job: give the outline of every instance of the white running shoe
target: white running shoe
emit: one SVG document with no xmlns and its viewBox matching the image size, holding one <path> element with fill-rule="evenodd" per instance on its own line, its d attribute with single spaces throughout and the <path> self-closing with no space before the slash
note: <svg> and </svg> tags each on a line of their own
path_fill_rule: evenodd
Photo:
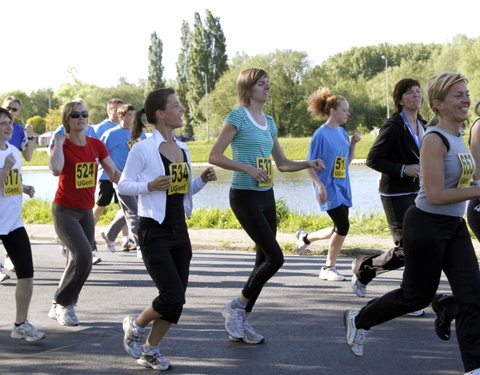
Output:
<svg viewBox="0 0 480 375">
<path fill-rule="evenodd" d="M 79 322 L 74 309 L 74 305 L 63 306 L 57 303 L 56 306 L 55 311 L 57 322 L 61 325 L 66 326 L 70 326 L 70 327 L 79 325 Z M 50 317 L 50 312 L 49 315 Z"/>
<path fill-rule="evenodd" d="M 32 342 L 40 340 L 44 338 L 46 333 L 39 331 L 35 328 L 26 320 L 18 327 L 14 325 L 10 337 L 16 339 L 24 339 L 27 341 Z"/>
<path fill-rule="evenodd" d="M 67 249 L 63 242 L 60 240 L 58 236 L 55 236 L 55 241 L 59 246 L 59 250 L 60 248 L 61 254 L 65 257 L 67 257 Z"/>
<path fill-rule="evenodd" d="M 140 248 L 137 248 L 136 251 L 136 258 L 139 259 L 143 259 L 143 256 Z"/>
<path fill-rule="evenodd" d="M 52 302 L 52 304 L 51 308 L 48 313 L 48 317 L 51 319 L 56 320 L 57 318 L 56 307 L 57 309 L 57 304 L 56 302 Z"/>
<path fill-rule="evenodd" d="M 7 270 L 11 272 L 15 272 L 15 267 L 12 262 L 9 256 L 7 255 L 6 257 L 5 255 L 4 268 Z"/>
<path fill-rule="evenodd" d="M 133 358 L 138 359 L 143 354 L 144 350 L 145 337 L 147 333 L 147 328 L 135 327 L 134 322 L 137 316 L 130 315 L 125 317 L 123 321 L 124 338 L 123 343 L 125 351 Z"/>
<path fill-rule="evenodd" d="M 0 263 L 0 283 L 1 283 L 11 278 L 10 277 L 5 271 L 4 268 Z"/>
<path fill-rule="evenodd" d="M 344 281 L 346 278 L 337 271 L 336 267 L 329 267 L 331 268 L 322 267 L 319 274 L 319 278 L 323 280 L 332 281 Z"/>
<path fill-rule="evenodd" d="M 299 255 L 304 255 L 306 252 L 308 246 L 309 245 L 304 242 L 304 237 L 308 235 L 309 234 L 305 231 L 306 230 L 301 229 L 297 230 L 296 235 L 295 235 L 297 240 L 296 243 L 296 247 L 295 245 L 296 250 Z"/>
<path fill-rule="evenodd" d="M 424 315 L 425 314 L 425 310 L 424 309 L 420 309 L 420 310 L 415 311 L 405 314 L 408 316 L 415 317 L 419 317 Z"/>
<path fill-rule="evenodd" d="M 469 372 L 465 373 L 465 375 L 480 375 L 480 368 L 476 368 L 478 369 L 475 369 Z"/>
<path fill-rule="evenodd" d="M 159 352 L 158 347 L 150 347 L 141 353 L 141 354 L 137 360 L 137 363 L 147 368 L 151 368 L 157 370 L 163 371 L 168 370 L 172 368 L 170 361 L 163 357 L 163 355 Z"/>
<path fill-rule="evenodd" d="M 369 333 L 369 331 L 362 329 L 357 329 L 355 325 L 355 318 L 360 311 L 351 309 L 345 311 L 344 316 L 344 322 L 346 342 L 347 345 L 354 355 L 359 356 L 363 356 L 363 344 L 365 340 Z"/>
<path fill-rule="evenodd" d="M 225 328 L 228 334 L 234 338 L 239 339 L 244 339 L 244 327 L 246 318 L 246 314 L 245 310 L 241 309 L 237 309 L 232 307 L 233 299 L 222 308 L 221 313 L 225 320 Z"/>
<path fill-rule="evenodd" d="M 115 242 L 108 239 L 107 234 L 103 231 L 102 230 L 101 235 L 104 240 L 107 247 L 112 253 L 116 252 Z"/>
<path fill-rule="evenodd" d="M 361 282 L 358 280 L 356 275 L 354 273 L 351 280 L 351 284 L 353 292 L 359 297 L 365 297 L 366 293 L 366 285 Z"/>
<path fill-rule="evenodd" d="M 93 254 L 92 252 L 92 265 L 95 265 L 101 262 L 102 260 L 101 258 L 94 255 Z"/>
</svg>

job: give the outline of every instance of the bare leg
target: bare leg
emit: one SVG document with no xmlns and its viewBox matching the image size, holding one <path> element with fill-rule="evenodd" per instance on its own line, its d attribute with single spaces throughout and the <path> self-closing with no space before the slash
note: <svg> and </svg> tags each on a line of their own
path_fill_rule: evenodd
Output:
<svg viewBox="0 0 480 375">
<path fill-rule="evenodd" d="M 32 296 L 33 290 L 33 278 L 26 278 L 22 279 L 18 279 L 16 287 L 15 295 L 16 299 L 16 323 L 20 324 L 27 320 L 29 307 Z"/>
<path fill-rule="evenodd" d="M 154 347 L 158 346 L 161 341 L 170 328 L 172 323 L 166 321 L 161 319 L 161 315 L 154 310 L 152 306 L 148 306 L 137 318 L 135 323 L 141 328 L 145 328 L 149 323 L 153 321 L 152 328 L 150 333 L 145 343 L 145 347 Z"/>
<path fill-rule="evenodd" d="M 328 227 L 315 232 L 313 232 L 308 234 L 307 238 L 309 242 L 312 242 L 320 240 L 330 239 L 332 236 L 334 228 L 332 227 Z"/>
<path fill-rule="evenodd" d="M 336 260 L 340 252 L 346 237 L 338 234 L 334 231 L 329 242 L 329 247 L 327 255 L 326 263 L 326 267 L 335 267 L 336 263 Z"/>
</svg>

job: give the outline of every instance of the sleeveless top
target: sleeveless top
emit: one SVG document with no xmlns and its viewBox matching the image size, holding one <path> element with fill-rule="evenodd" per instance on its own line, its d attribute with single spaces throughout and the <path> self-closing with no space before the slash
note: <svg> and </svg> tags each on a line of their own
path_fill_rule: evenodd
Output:
<svg viewBox="0 0 480 375">
<path fill-rule="evenodd" d="M 447 152 L 444 157 L 444 186 L 446 189 L 468 187 L 475 169 L 475 162 L 471 154 L 465 144 L 462 136 L 454 136 L 447 132 L 435 126 L 428 128 L 426 135 L 431 132 L 436 132 L 443 136 L 448 142 Z M 429 203 L 427 199 L 422 177 L 420 180 L 420 190 L 415 201 L 416 206 L 423 211 L 435 214 L 459 217 L 463 217 L 465 210 L 466 201 L 451 204 L 435 205 Z"/>
</svg>

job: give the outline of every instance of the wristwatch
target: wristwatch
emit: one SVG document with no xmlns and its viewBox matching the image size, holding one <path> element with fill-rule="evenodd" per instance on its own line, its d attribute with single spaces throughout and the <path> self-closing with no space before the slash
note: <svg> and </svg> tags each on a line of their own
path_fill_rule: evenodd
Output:
<svg viewBox="0 0 480 375">
<path fill-rule="evenodd" d="M 28 140 L 32 140 L 36 138 L 35 136 L 28 136 L 27 138 Z"/>
</svg>

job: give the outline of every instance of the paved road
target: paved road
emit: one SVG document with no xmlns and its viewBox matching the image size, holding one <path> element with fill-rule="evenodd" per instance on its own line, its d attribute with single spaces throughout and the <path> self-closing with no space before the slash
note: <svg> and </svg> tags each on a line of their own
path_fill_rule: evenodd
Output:
<svg viewBox="0 0 480 375">
<path fill-rule="evenodd" d="M 264 289 L 252 317 L 254 327 L 266 337 L 266 344 L 255 346 L 228 342 L 219 311 L 225 302 L 238 294 L 254 262 L 254 254 L 245 252 L 194 251 L 186 306 L 180 324 L 171 329 L 160 349 L 174 366 L 171 374 L 219 374 L 234 375 L 275 374 L 374 375 L 378 374 L 399 375 L 431 374 L 454 375 L 463 374 L 455 337 L 447 343 L 436 338 L 433 329 L 433 312 L 428 308 L 426 316 L 419 318 L 403 317 L 374 329 L 365 346 L 365 355 L 361 358 L 353 357 L 344 344 L 342 314 L 346 308 L 360 308 L 368 299 L 358 299 L 351 291 L 349 282 L 332 282 L 320 281 L 317 276 L 325 257 L 286 256 L 286 264 Z M 81 325 L 73 328 L 64 327 L 47 317 L 51 299 L 63 269 L 64 260 L 55 244 L 33 242 L 34 262 L 36 266 L 36 282 L 29 320 L 46 333 L 48 338 L 35 344 L 9 338 L 11 324 L 14 318 L 14 282 L 10 280 L 0 286 L 0 374 L 118 375 L 153 372 L 142 368 L 123 352 L 121 321 L 125 315 L 138 312 L 155 297 L 156 291 L 141 262 L 133 254 L 100 252 L 103 262 L 94 268 L 81 295 L 77 310 Z M 402 272 L 396 271 L 381 275 L 369 288 L 370 297 L 378 296 L 398 285 Z M 348 276 L 351 258 L 343 257 L 339 263 L 339 270 Z M 448 291 L 448 285 L 442 280 L 441 291 Z"/>
</svg>

